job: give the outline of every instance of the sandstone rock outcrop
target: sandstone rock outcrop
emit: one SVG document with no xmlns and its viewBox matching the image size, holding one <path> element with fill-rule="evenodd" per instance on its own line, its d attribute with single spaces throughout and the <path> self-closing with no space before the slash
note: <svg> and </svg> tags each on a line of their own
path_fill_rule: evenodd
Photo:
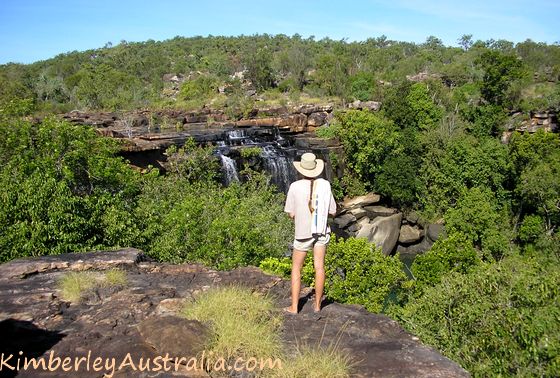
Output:
<svg viewBox="0 0 560 378">
<path fill-rule="evenodd" d="M 368 193 L 367 195 L 350 198 L 345 200 L 342 204 L 343 207 L 347 209 L 355 209 L 353 208 L 363 207 L 374 204 L 379 202 L 381 198 L 379 194 L 372 193 Z"/>
<path fill-rule="evenodd" d="M 409 244 L 417 242 L 422 238 L 422 233 L 417 227 L 406 224 L 401 226 L 398 241 L 401 243 L 405 244 Z"/>
<path fill-rule="evenodd" d="M 215 271 L 199 265 L 183 264 L 178 265 L 150 262 L 139 250 L 128 250 L 61 255 L 14 261 L 0 266 L 0 350 L 7 354 L 23 351 L 26 356 L 49 358 L 49 350 L 61 357 L 86 357 L 91 351 L 91 357 L 116 358 L 117 364 L 129 354 L 133 361 L 161 356 L 168 352 L 172 361 L 200 350 L 200 341 L 206 337 L 205 325 L 178 317 L 176 311 L 181 308 L 181 302 L 215 286 L 237 284 L 251 288 L 254 292 L 268 295 L 275 300 L 279 309 L 289 303 L 290 283 L 277 277 L 265 274 L 257 268 L 248 267 L 226 272 Z M 297 345 L 325 346 L 336 345 L 350 356 L 353 364 L 352 377 L 467 377 L 468 373 L 433 349 L 421 344 L 417 338 L 404 331 L 399 324 L 385 316 L 369 313 L 360 306 L 326 303 L 320 314 L 314 314 L 306 296 L 301 313 L 296 316 L 286 316 L 280 331 L 287 356 L 294 352 Z M 101 269 L 117 266 L 126 270 L 128 284 L 118 290 L 100 290 L 87 296 L 81 304 L 70 303 L 61 298 L 56 284 L 66 272 L 77 267 L 76 261 L 81 261 L 80 268 Z M 86 371 L 82 366 L 81 372 L 53 373 L 39 369 L 19 372 L 18 377 L 41 377 L 64 376 L 97 377 L 110 371 Z M 115 373 L 114 377 L 144 377 L 148 374 L 128 367 Z M 210 376 L 203 371 L 196 374 L 181 372 L 157 372 L 158 376 Z"/>
<path fill-rule="evenodd" d="M 385 206 L 380 195 L 375 193 L 368 193 L 367 195 L 345 199 L 340 205 L 337 215 L 332 223 L 333 232 L 339 236 L 346 237 L 352 236 L 364 238 L 382 248 L 384 254 L 390 254 L 396 251 L 402 254 L 415 254 L 427 251 L 444 231 L 442 224 L 420 224 L 419 216 L 413 212 L 402 215 L 397 209 Z"/>
<path fill-rule="evenodd" d="M 373 243 L 377 246 L 382 248 L 383 253 L 387 255 L 391 254 L 394 249 L 399 238 L 399 233 L 402 216 L 401 212 L 387 217 L 376 217 L 371 223 L 363 224 L 356 237 L 360 238 L 361 237 L 367 238 L 369 242 Z"/>
</svg>

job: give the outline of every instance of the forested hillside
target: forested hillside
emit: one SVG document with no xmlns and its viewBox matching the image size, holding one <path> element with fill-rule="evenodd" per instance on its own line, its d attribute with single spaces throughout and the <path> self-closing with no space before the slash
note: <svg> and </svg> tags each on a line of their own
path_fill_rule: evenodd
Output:
<svg viewBox="0 0 560 378">
<path fill-rule="evenodd" d="M 430 37 L 422 44 L 392 41 L 383 36 L 362 42 L 304 39 L 299 36 L 265 35 L 258 36 L 177 38 L 161 42 L 130 43 L 122 41 L 114 47 L 109 43 L 103 48 L 81 52 L 71 52 L 29 65 L 9 64 L 0 66 L 0 101 L 12 98 L 32 98 L 39 110 L 62 111 L 73 109 L 124 109 L 181 105 L 196 106 L 217 96 L 219 87 L 229 96 L 220 102 L 231 104 L 235 102 L 231 97 L 244 97 L 240 79 L 246 78 L 259 93 L 275 97 L 280 93 L 290 94 L 293 101 L 304 95 L 315 97 L 335 97 L 338 101 L 365 100 L 383 101 L 390 96 L 389 89 L 409 78 L 428 78 L 432 81 L 431 95 L 436 96 L 439 104 L 452 108 L 461 100 L 472 101 L 480 98 L 508 108 L 529 110 L 557 105 L 559 94 L 555 85 L 560 75 L 560 46 L 528 41 L 516 44 L 504 40 L 474 41 L 468 34 L 460 38 L 457 47 L 446 47 L 437 37 Z M 184 79 L 177 102 L 166 96 L 164 77 L 168 73 Z M 449 88 L 454 88 L 455 99 L 444 98 Z M 485 82 L 485 88 L 474 88 L 472 83 Z"/>
<path fill-rule="evenodd" d="M 560 46 L 534 42 L 474 41 L 468 34 L 459 39 L 456 47 L 445 46 L 434 36 L 422 44 L 394 41 L 381 37 L 359 42 L 267 35 L 256 36 L 175 38 L 164 42 L 121 43 L 83 52 L 72 52 L 29 65 L 9 64 L 0 67 L 0 261 L 26 256 L 129 246 L 141 248 L 156 259 L 175 262 L 196 261 L 221 269 L 251 264 L 278 274 L 289 274 L 290 261 L 282 257 L 291 237 L 290 222 L 282 212 L 283 195 L 277 192 L 264 175 L 245 166 L 242 180 L 224 188 L 211 147 L 198 146 L 192 141 L 167 151 L 170 168 L 166 176 L 155 170 L 139 173 L 118 156 L 117 141 L 98 136 L 90 127 L 72 125 L 50 115 L 77 109 L 121 112 L 134 109 L 221 109 L 234 120 L 249 116 L 256 107 L 328 102 L 335 105 L 334 118 L 316 131 L 320 138 L 338 138 L 344 150 L 340 163 L 345 173 L 332 182 L 338 198 L 375 192 L 405 212 L 417 214 L 420 221 L 442 224 L 446 230 L 430 249 L 416 258 L 409 269 L 395 256 L 387 256 L 363 239 L 333 239 L 327 257 L 327 296 L 333 300 L 364 305 L 369 310 L 389 314 L 422 339 L 462 365 L 476 376 L 560 376 L 560 140 L 557 128 L 557 113 L 560 109 Z M 381 103 L 379 111 L 347 109 L 355 101 Z M 312 283 L 311 262 L 303 273 L 308 284 Z M 261 152 L 255 149 L 245 151 L 247 160 Z"/>
</svg>

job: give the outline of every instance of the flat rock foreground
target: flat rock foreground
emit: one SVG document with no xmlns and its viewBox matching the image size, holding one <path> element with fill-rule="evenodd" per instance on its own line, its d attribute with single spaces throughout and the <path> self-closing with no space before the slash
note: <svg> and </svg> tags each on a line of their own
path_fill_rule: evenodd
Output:
<svg viewBox="0 0 560 378">
<path fill-rule="evenodd" d="M 185 264 L 175 265 L 149 261 L 140 250 L 124 249 L 118 251 L 71 254 L 16 260 L 0 265 L 0 351 L 3 355 L 1 376 L 36 377 L 72 376 L 89 377 L 100 377 L 109 370 L 93 369 L 94 357 L 115 358 L 117 365 L 129 354 L 137 366 L 140 358 L 154 358 L 158 356 L 190 356 L 193 333 L 189 328 L 189 321 L 176 315 L 184 301 L 211 287 L 238 284 L 272 297 L 280 309 L 289 303 L 290 281 L 266 274 L 254 267 L 241 268 L 231 271 L 216 271 L 199 265 Z M 320 314 L 313 314 L 310 301 L 304 304 L 299 315 L 285 315 L 281 331 L 287 356 L 300 345 L 336 345 L 351 357 L 353 364 L 352 377 L 465 377 L 470 375 L 455 363 L 431 348 L 423 345 L 396 322 L 383 315 L 373 314 L 358 306 L 327 303 Z M 128 283 L 121 287 L 101 287 L 91 292 L 78 304 L 67 302 L 61 298 L 57 285 L 62 276 L 71 271 L 112 269 L 118 268 L 126 270 Z M 44 357 L 46 362 L 54 357 L 71 357 L 73 366 L 76 358 L 85 357 L 78 373 L 73 370 L 65 373 L 60 366 L 55 372 L 31 369 L 10 371 L 6 365 L 16 367 L 19 358 Z M 128 366 L 112 375 L 116 377 L 133 377 L 210 376 L 200 372 L 175 371 L 143 372 Z M 91 361 L 84 361 L 90 351 Z M 6 361 L 11 353 L 13 359 Z"/>
</svg>

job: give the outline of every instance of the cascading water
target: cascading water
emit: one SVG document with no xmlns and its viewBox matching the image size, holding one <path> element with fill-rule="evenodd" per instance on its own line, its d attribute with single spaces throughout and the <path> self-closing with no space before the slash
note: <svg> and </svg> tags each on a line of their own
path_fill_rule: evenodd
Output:
<svg viewBox="0 0 560 378">
<path fill-rule="evenodd" d="M 288 190 L 290 183 L 297 179 L 297 175 L 295 169 L 291 163 L 291 159 L 286 156 L 281 149 L 273 145 L 267 145 L 262 147 L 262 151 L 261 156 L 264 161 L 265 168 L 271 175 L 272 179 L 272 183 L 276 185 L 281 191 L 286 192 Z"/>
<path fill-rule="evenodd" d="M 239 182 L 239 177 L 235 160 L 231 159 L 231 158 L 220 153 L 219 154 L 222 164 L 223 170 L 225 174 L 225 184 L 228 185 L 235 181 Z"/>
<path fill-rule="evenodd" d="M 220 140 L 214 141 L 217 147 L 217 153 L 221 159 L 224 176 L 224 183 L 228 186 L 231 182 L 240 181 L 239 174 L 237 170 L 239 160 L 236 164 L 236 159 L 243 159 L 241 151 L 245 148 L 250 147 L 257 147 L 261 148 L 260 156 L 256 157 L 257 163 L 253 162 L 258 168 L 267 172 L 271 177 L 271 183 L 275 185 L 280 191 L 286 193 L 291 182 L 297 180 L 297 173 L 292 163 L 293 160 L 296 155 L 296 150 L 291 144 L 290 140 L 281 136 L 277 129 L 256 129 L 251 128 L 242 130 L 236 129 L 224 131 Z"/>
</svg>

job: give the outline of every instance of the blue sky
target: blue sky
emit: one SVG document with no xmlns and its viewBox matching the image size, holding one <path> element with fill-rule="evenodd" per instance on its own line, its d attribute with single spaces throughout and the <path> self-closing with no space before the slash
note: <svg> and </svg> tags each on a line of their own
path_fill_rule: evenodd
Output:
<svg viewBox="0 0 560 378">
<path fill-rule="evenodd" d="M 182 1 L 174 0 L 110 0 L 41 0 L 0 0 L 0 64 L 10 62 L 30 63 L 70 51 L 103 47 L 108 41 L 117 44 L 122 40 L 132 41 L 163 40 L 179 36 L 213 35 L 292 34 L 297 33 L 305 37 L 359 40 L 385 35 L 390 39 L 421 43 L 430 35 L 438 37 L 447 45 L 457 45 L 457 39 L 464 34 L 472 34 L 474 40 L 503 39 L 519 43 L 529 38 L 535 41 L 551 43 L 560 41 L 560 33 L 557 25 L 560 6 L 559 0 L 507 1 L 476 0 L 462 1 L 398 0 L 382 1 L 378 0 L 346 1 L 285 0 L 276 2 L 244 0 L 229 1 L 223 0 Z"/>
</svg>

